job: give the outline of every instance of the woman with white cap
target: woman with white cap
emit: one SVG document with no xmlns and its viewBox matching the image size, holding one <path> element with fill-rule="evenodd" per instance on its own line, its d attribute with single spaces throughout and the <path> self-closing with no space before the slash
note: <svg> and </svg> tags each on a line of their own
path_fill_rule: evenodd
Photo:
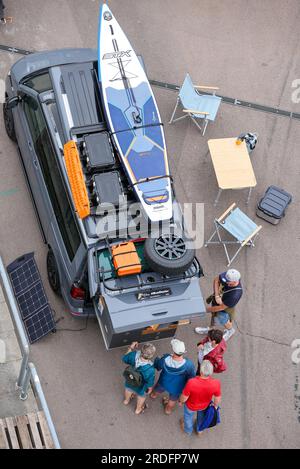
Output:
<svg viewBox="0 0 300 469">
<path fill-rule="evenodd" d="M 174 338 L 171 340 L 172 354 L 165 354 L 160 358 L 156 358 L 154 362 L 154 366 L 160 373 L 159 379 L 154 388 L 150 396 L 151 398 L 155 399 L 160 394 L 164 392 L 168 392 L 168 397 L 163 397 L 163 403 L 165 414 L 169 415 L 173 410 L 188 380 L 196 375 L 196 372 L 194 364 L 190 359 L 183 357 L 186 352 L 184 342 Z"/>
<path fill-rule="evenodd" d="M 234 269 L 229 269 L 228 271 L 222 273 L 214 279 L 214 292 L 206 301 L 207 303 L 212 305 L 206 308 L 207 312 L 212 314 L 212 326 L 216 325 L 225 327 L 225 329 L 231 329 L 235 314 L 235 308 L 242 296 L 243 292 L 241 281 L 241 276 L 240 272 Z M 199 334 L 206 334 L 209 328 L 196 327 L 195 332 Z"/>
</svg>

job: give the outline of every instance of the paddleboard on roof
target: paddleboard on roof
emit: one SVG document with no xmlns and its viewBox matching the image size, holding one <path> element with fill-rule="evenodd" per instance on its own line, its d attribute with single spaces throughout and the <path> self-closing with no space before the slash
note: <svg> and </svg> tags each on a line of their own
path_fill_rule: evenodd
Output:
<svg viewBox="0 0 300 469">
<path fill-rule="evenodd" d="M 107 5 L 103 4 L 100 10 L 98 46 L 98 74 L 101 87 L 106 119 L 115 145 L 118 151 L 120 159 L 129 180 L 146 214 L 151 221 L 169 220 L 172 216 L 172 201 L 171 184 L 164 132 L 156 102 L 148 80 L 142 65 L 127 38 Z"/>
</svg>

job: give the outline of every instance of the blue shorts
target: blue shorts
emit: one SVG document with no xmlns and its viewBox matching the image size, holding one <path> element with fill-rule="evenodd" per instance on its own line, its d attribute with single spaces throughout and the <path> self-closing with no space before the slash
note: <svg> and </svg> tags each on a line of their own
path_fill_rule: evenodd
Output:
<svg viewBox="0 0 300 469">
<path fill-rule="evenodd" d="M 155 392 L 160 393 L 158 394 L 165 392 L 169 392 L 165 390 L 161 385 L 157 384 L 156 384 L 153 390 Z M 169 393 L 169 400 L 173 401 L 177 401 L 179 399 L 180 395 L 176 395 Z"/>
<path fill-rule="evenodd" d="M 214 323 L 215 325 L 219 325 L 224 326 L 229 320 L 230 322 L 230 316 L 227 312 L 223 311 L 219 311 L 214 318 Z"/>
</svg>

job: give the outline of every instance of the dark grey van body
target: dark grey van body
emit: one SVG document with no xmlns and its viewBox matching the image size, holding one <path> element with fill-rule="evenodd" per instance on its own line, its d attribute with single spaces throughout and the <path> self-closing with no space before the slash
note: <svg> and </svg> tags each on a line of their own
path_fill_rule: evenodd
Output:
<svg viewBox="0 0 300 469">
<path fill-rule="evenodd" d="M 44 240 L 49 247 L 48 264 L 50 284 L 63 298 L 72 314 L 77 316 L 96 315 L 98 319 L 107 349 L 124 345 L 133 340 L 145 341 L 174 336 L 180 321 L 203 316 L 205 309 L 199 283 L 203 271 L 196 257 L 188 272 L 180 276 L 166 276 L 154 272 L 117 279 L 103 274 L 99 268 L 99 252 L 107 248 L 107 242 L 116 244 L 123 240 L 122 236 L 114 237 L 108 233 L 99 233 L 97 210 L 92 211 L 90 216 L 82 221 L 76 213 L 64 161 L 63 145 L 73 137 L 81 145 L 89 135 L 102 135 L 105 131 L 109 142 L 109 137 L 101 106 L 101 97 L 97 79 L 97 51 L 92 49 L 64 49 L 30 54 L 13 65 L 6 81 L 6 104 L 18 97 L 17 104 L 4 116 L 12 121 L 22 163 Z M 106 178 L 110 178 L 112 172 L 117 173 L 126 194 L 126 177 L 116 160 L 111 172 L 105 169 Z M 182 224 L 180 207 L 174 197 L 174 220 Z"/>
</svg>

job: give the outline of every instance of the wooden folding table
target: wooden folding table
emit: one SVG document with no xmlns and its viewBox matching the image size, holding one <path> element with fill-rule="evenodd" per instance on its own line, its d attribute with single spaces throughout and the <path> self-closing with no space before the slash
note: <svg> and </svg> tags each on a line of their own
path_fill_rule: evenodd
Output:
<svg viewBox="0 0 300 469">
<path fill-rule="evenodd" d="M 222 190 L 231 189 L 238 189 L 249 188 L 247 203 L 248 204 L 250 199 L 252 188 L 256 186 L 257 183 L 247 148 L 246 144 L 244 141 L 238 145 L 236 144 L 237 138 L 223 138 L 221 139 L 209 139 L 208 144 L 215 172 L 219 188 L 219 191 L 216 199 L 214 205 L 218 203 Z"/>
</svg>

